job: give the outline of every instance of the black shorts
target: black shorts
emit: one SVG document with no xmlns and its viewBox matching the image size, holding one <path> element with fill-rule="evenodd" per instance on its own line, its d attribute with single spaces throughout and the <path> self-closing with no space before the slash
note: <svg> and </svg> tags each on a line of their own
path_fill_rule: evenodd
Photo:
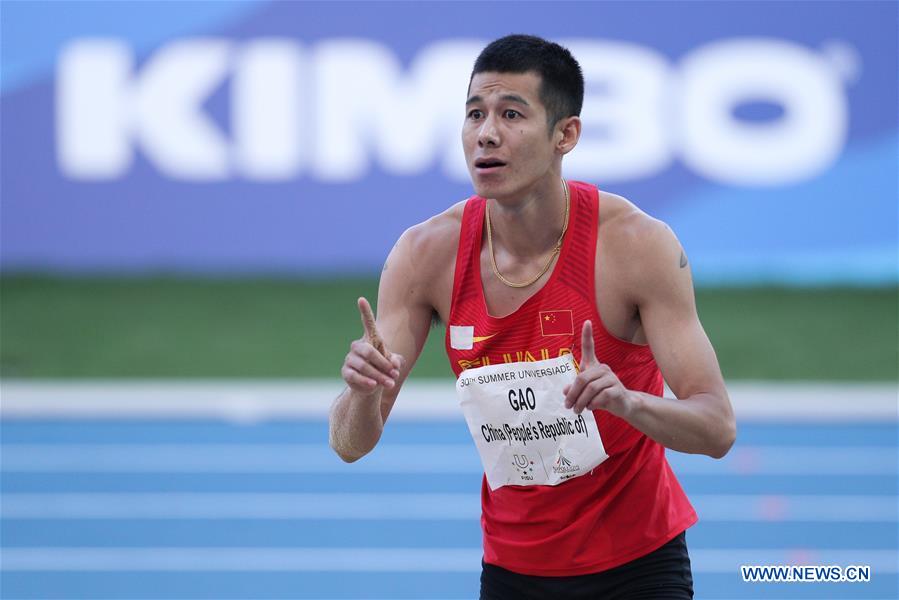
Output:
<svg viewBox="0 0 899 600">
<path fill-rule="evenodd" d="M 684 531 L 672 540 L 653 552 L 617 567 L 597 573 L 577 576 L 551 577 L 533 576 L 518 574 L 494 565 L 482 563 L 480 600 L 688 600 L 693 598 L 693 584 L 691 568 Z"/>
</svg>

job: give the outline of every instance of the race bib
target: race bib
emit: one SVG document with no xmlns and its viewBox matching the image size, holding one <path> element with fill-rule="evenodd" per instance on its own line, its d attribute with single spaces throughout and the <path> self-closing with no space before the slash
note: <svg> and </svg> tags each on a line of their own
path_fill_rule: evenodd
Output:
<svg viewBox="0 0 899 600">
<path fill-rule="evenodd" d="M 493 490 L 505 485 L 555 485 L 587 473 L 607 458 L 592 411 L 583 411 L 579 416 L 564 406 L 563 388 L 575 380 L 576 371 L 572 355 L 564 355 L 557 358 L 533 362 L 505 363 L 464 370 L 458 379 L 456 386 L 464 416 L 481 458 L 489 487 Z"/>
</svg>

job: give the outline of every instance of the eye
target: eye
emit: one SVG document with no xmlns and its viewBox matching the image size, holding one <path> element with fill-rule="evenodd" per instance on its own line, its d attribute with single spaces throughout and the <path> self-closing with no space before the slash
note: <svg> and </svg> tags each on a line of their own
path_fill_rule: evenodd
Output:
<svg viewBox="0 0 899 600">
<path fill-rule="evenodd" d="M 468 113 L 468 117 L 472 119 L 478 119 L 482 116 L 482 112 L 478 109 L 473 109 Z"/>
<path fill-rule="evenodd" d="M 507 118 L 514 119 L 521 116 L 517 111 L 510 109 L 509 109 L 505 111 Z"/>
</svg>

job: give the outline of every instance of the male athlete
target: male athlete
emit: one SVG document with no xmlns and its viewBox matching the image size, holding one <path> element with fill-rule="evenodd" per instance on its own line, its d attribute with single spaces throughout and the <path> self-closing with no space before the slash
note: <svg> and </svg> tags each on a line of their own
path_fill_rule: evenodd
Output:
<svg viewBox="0 0 899 600">
<path fill-rule="evenodd" d="M 513 35 L 491 42 L 476 59 L 469 85 L 462 136 L 464 152 L 476 195 L 405 231 L 389 255 L 379 284 L 377 321 L 366 299 L 358 299 L 365 335 L 352 343 L 341 372 L 347 386 L 330 413 L 330 444 L 342 459 L 352 463 L 375 448 L 400 388 L 423 348 L 434 315 L 447 324 L 446 345 L 462 409 L 485 468 L 482 490 L 483 561 L 481 599 L 565 598 L 693 598 L 692 577 L 684 533 L 698 518 L 665 460 L 664 448 L 722 458 L 735 441 L 735 420 L 715 354 L 698 320 L 687 259 L 673 231 L 623 198 L 562 177 L 561 160 L 579 141 L 584 84 L 580 66 L 565 48 L 532 36 Z M 677 398 L 662 398 L 664 379 Z"/>
</svg>

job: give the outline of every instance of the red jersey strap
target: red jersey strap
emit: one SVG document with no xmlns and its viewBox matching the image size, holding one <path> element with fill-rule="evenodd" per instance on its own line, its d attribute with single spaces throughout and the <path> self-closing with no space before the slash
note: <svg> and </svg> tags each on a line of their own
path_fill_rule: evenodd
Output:
<svg viewBox="0 0 899 600">
<path fill-rule="evenodd" d="M 484 212 L 487 200 L 478 196 L 473 196 L 467 200 L 463 210 L 459 242 L 456 258 L 452 297 L 451 310 L 459 303 L 468 301 L 473 291 L 472 287 L 463 284 L 471 280 L 478 271 L 472 271 L 474 260 L 479 260 L 483 230 Z"/>
<path fill-rule="evenodd" d="M 557 267 L 561 269 L 559 276 L 559 282 L 591 304 L 595 305 L 595 262 L 598 220 L 598 189 L 594 186 L 574 181 L 570 181 L 572 203 L 569 229 L 566 233 L 566 254 L 563 261 L 561 255 Z"/>
</svg>

